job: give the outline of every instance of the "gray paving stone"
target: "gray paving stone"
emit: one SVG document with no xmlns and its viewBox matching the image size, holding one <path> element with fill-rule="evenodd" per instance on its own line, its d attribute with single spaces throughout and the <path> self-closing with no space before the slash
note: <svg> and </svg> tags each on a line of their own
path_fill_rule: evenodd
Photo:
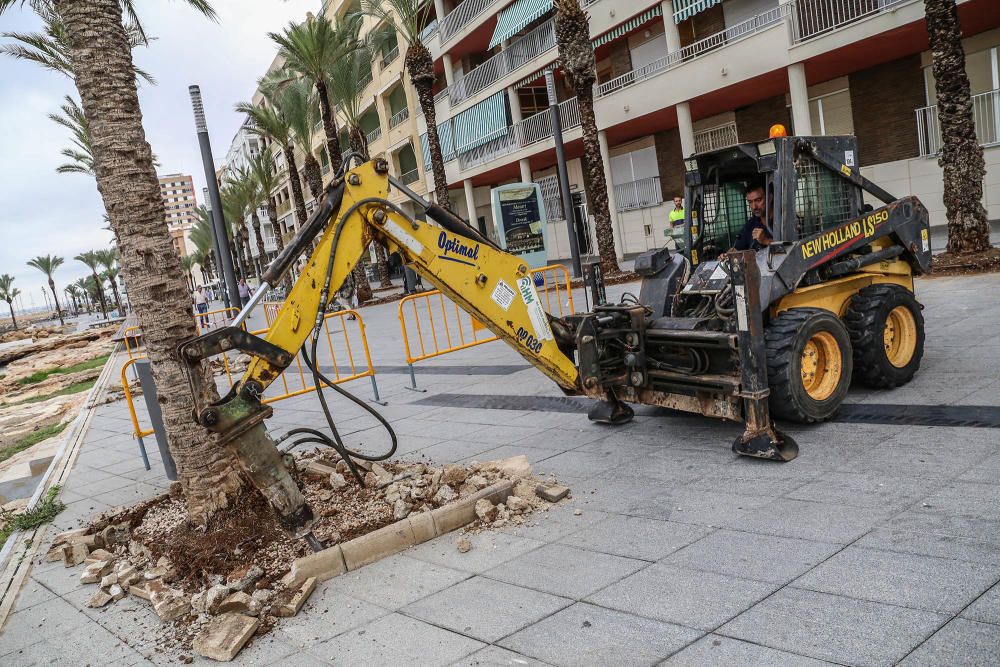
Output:
<svg viewBox="0 0 1000 667">
<path fill-rule="evenodd" d="M 606 430 L 600 425 L 584 421 L 573 425 L 566 425 L 542 430 L 525 438 L 510 443 L 516 446 L 527 446 L 536 448 L 563 451 L 580 448 L 587 444 L 606 437 Z"/>
<path fill-rule="evenodd" d="M 539 466 L 541 461 L 550 457 L 557 452 L 553 449 L 524 446 L 519 443 L 503 445 L 479 453 L 474 456 L 464 459 L 463 464 L 473 460 L 482 461 L 498 460 L 516 456 L 523 455 L 527 457 L 529 462 L 535 467 Z"/>
<path fill-rule="evenodd" d="M 459 552 L 455 545 L 460 536 L 460 532 L 454 531 L 408 550 L 406 556 L 467 572 L 480 573 L 504 562 L 543 545 L 541 541 L 504 533 L 488 532 L 464 536 L 472 543 L 472 549 L 466 553 Z"/>
<path fill-rule="evenodd" d="M 905 667 L 936 667 L 940 665 L 963 665 L 963 667 L 992 667 L 1000 663 L 1000 629 L 995 625 L 980 623 L 957 617 L 942 628 L 914 651 L 900 664 Z"/>
<path fill-rule="evenodd" d="M 451 667 L 544 667 L 548 664 L 507 649 L 492 645 L 484 648 L 454 663 Z"/>
<path fill-rule="evenodd" d="M 369 602 L 348 595 L 336 587 L 337 578 L 319 584 L 299 614 L 291 618 L 284 619 L 278 624 L 277 629 L 289 643 L 298 648 L 308 648 L 388 614 L 389 611 Z"/>
<path fill-rule="evenodd" d="M 930 494 L 939 486 L 940 482 L 909 477 L 895 477 L 858 473 L 830 472 L 820 478 L 807 483 L 788 493 L 787 497 L 801 500 L 861 507 L 886 508 L 897 507 L 901 509 L 917 500 Z"/>
<path fill-rule="evenodd" d="M 328 582 L 332 590 L 352 596 L 390 610 L 395 610 L 470 577 L 469 573 L 411 558 L 403 554 L 397 554 L 335 578 Z"/>
<path fill-rule="evenodd" d="M 605 454 L 575 450 L 558 454 L 545 459 L 535 466 L 539 473 L 553 474 L 558 477 L 567 476 L 588 479 L 601 475 L 612 468 L 628 465 L 638 457 L 637 453 L 613 452 Z"/>
<path fill-rule="evenodd" d="M 961 560 L 1000 565 L 1000 544 L 962 535 L 944 534 L 886 527 L 873 530 L 856 542 L 857 546 Z M 927 517 L 914 513 L 906 516 L 919 518 L 922 522 Z M 925 523 L 920 527 L 933 530 L 932 526 Z M 951 522 L 946 517 L 939 517 L 944 521 Z"/>
<path fill-rule="evenodd" d="M 778 586 L 772 584 L 680 568 L 664 563 L 657 563 L 587 598 L 588 602 L 630 613 L 703 630 L 711 630 L 747 609 L 774 591 Z"/>
<path fill-rule="evenodd" d="M 12 652 L 31 645 L 44 638 L 47 628 L 59 628 L 63 632 L 68 633 L 80 627 L 88 624 L 88 618 L 62 599 L 57 598 L 20 610 L 16 610 L 8 616 L 0 638 L 0 644 L 6 652 Z"/>
<path fill-rule="evenodd" d="M 24 582 L 16 599 L 15 606 L 16 610 L 23 610 L 40 603 L 50 601 L 58 596 L 34 578 L 29 576 Z"/>
<path fill-rule="evenodd" d="M 662 562 L 691 569 L 709 571 L 732 576 L 779 584 L 787 583 L 821 562 L 841 548 L 832 544 L 729 530 L 720 530 L 666 557 Z"/>
<path fill-rule="evenodd" d="M 752 665 L 766 665 L 770 667 L 819 667 L 829 663 L 800 655 L 777 650 L 751 643 L 714 634 L 708 634 L 689 646 L 673 655 L 661 664 L 665 667 L 702 667 L 709 664 L 715 667 L 742 667 Z"/>
<path fill-rule="evenodd" d="M 612 516 L 612 515 L 588 507 L 587 497 L 573 495 L 568 502 L 552 505 L 543 505 L 541 509 L 527 516 L 523 524 L 509 524 L 501 528 L 502 532 L 546 542 L 553 542 L 594 525 Z M 575 513 L 580 509 L 580 514 Z"/>
<path fill-rule="evenodd" d="M 474 577 L 403 608 L 402 613 L 480 640 L 491 643 L 554 613 L 570 604 L 571 600 L 482 577 Z"/>
<path fill-rule="evenodd" d="M 714 465 L 708 468 L 702 467 L 703 476 L 687 485 L 693 489 L 740 495 L 766 497 L 772 498 L 784 495 L 802 486 L 818 475 L 818 471 L 805 472 L 800 469 L 792 469 L 786 466 L 769 465 L 765 466 L 755 465 L 753 461 L 745 459 L 733 464 Z"/>
<path fill-rule="evenodd" d="M 956 447 L 930 445 L 920 442 L 915 435 L 913 439 L 905 442 L 889 441 L 876 446 L 862 457 L 852 459 L 837 469 L 844 472 L 885 474 L 891 476 L 937 479 L 948 479 L 957 477 L 976 464 L 986 459 L 990 452 L 982 446 Z"/>
<path fill-rule="evenodd" d="M 323 659 L 337 664 L 354 665 L 448 665 L 482 648 L 483 643 L 403 615 L 394 613 L 380 618 L 313 647 L 309 652 Z"/>
<path fill-rule="evenodd" d="M 493 448 L 492 443 L 472 442 L 460 439 L 456 439 L 432 445 L 408 454 L 408 458 L 442 464 L 456 462 L 468 458 L 476 457 L 479 453 Z"/>
<path fill-rule="evenodd" d="M 653 561 L 657 560 L 709 534 L 713 529 L 705 527 L 634 516 L 614 516 L 588 528 L 579 531 L 562 538 L 560 542 L 593 551 Z"/>
<path fill-rule="evenodd" d="M 484 576 L 532 589 L 575 599 L 580 599 L 647 566 L 645 561 L 588 551 L 563 544 L 550 544 L 516 558 L 486 572 Z"/>
<path fill-rule="evenodd" d="M 787 499 L 780 499 L 754 510 L 723 519 L 725 525 L 744 531 L 841 544 L 853 542 L 889 515 L 889 511 L 870 508 L 847 508 L 839 505 Z"/>
<path fill-rule="evenodd" d="M 946 615 L 786 587 L 720 628 L 716 633 L 769 647 L 844 664 L 863 665 L 888 665 L 900 660 L 946 621 Z"/>
<path fill-rule="evenodd" d="M 578 603 L 524 629 L 501 641 L 501 645 L 551 664 L 571 666 L 582 665 L 648 665 L 657 662 L 697 638 L 701 633 L 695 630 L 619 612 L 583 603 Z"/>
<path fill-rule="evenodd" d="M 1000 584 L 997 584 L 962 611 L 960 615 L 971 620 L 996 624 L 1000 626 Z"/>
<path fill-rule="evenodd" d="M 322 659 L 308 652 L 302 651 L 286 657 L 284 663 L 296 667 L 320 667 L 332 664 L 331 662 Z"/>
<path fill-rule="evenodd" d="M 731 522 L 736 522 L 756 508 L 766 505 L 772 500 L 765 497 L 740 496 L 723 493 L 697 490 L 684 487 L 665 490 L 634 506 L 628 510 L 628 514 L 685 523 L 719 527 Z"/>
<path fill-rule="evenodd" d="M 626 472 L 615 469 L 576 485 L 574 489 L 574 502 L 583 508 L 590 507 L 604 511 L 621 514 L 641 503 L 647 502 L 650 498 L 663 490 L 665 486 L 663 481 L 644 476 L 640 474 L 630 475 Z"/>
<path fill-rule="evenodd" d="M 1000 568 L 995 566 L 868 549 L 849 546 L 793 582 L 796 587 L 908 607 L 956 614 L 1000 579 Z"/>
</svg>

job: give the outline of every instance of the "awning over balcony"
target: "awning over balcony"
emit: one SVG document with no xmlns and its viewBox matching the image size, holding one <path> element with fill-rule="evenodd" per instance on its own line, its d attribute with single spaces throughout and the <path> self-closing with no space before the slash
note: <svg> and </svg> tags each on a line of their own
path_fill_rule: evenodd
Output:
<svg viewBox="0 0 1000 667">
<path fill-rule="evenodd" d="M 498 17 L 494 34 L 489 45 L 491 49 L 515 35 L 528 25 L 550 10 L 553 5 L 553 0 L 516 0 L 515 2 L 501 11 Z"/>
<path fill-rule="evenodd" d="M 682 21 L 698 13 L 706 10 L 721 2 L 723 0 L 673 0 L 674 11 L 673 16 L 674 23 L 678 24 Z"/>
<path fill-rule="evenodd" d="M 499 91 L 485 100 L 447 120 L 437 124 L 439 138 L 442 148 L 443 159 L 447 162 L 455 157 L 458 153 L 467 152 L 500 136 L 507 130 L 509 123 L 504 91 Z M 426 164 L 430 164 L 429 149 L 424 132 L 421 136 L 421 144 Z"/>
<path fill-rule="evenodd" d="M 593 45 L 595 49 L 631 31 L 652 19 L 662 15 L 662 5 L 657 5 L 623 23 L 593 40 Z"/>
</svg>

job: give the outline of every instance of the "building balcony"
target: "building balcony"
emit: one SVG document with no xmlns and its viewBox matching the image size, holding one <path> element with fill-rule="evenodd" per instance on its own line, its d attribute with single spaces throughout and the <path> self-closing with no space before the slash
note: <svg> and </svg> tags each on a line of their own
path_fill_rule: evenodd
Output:
<svg viewBox="0 0 1000 667">
<path fill-rule="evenodd" d="M 914 0 L 795 0 L 793 4 L 792 21 L 792 39 L 795 44 L 806 41 L 877 14 L 893 11 L 899 6 Z"/>
<path fill-rule="evenodd" d="M 280 217 L 288 213 L 291 209 L 291 199 L 278 203 L 276 208 L 277 214 Z"/>
<path fill-rule="evenodd" d="M 505 6 L 511 3 L 511 0 L 464 0 L 450 12 L 439 22 L 439 26 L 436 32 L 432 34 L 427 44 L 435 61 L 445 51 L 445 46 L 471 33 L 488 19 L 494 16 Z"/>
<path fill-rule="evenodd" d="M 389 129 L 396 127 L 405 121 L 410 117 L 408 107 L 404 107 L 392 115 L 389 120 Z"/>
<path fill-rule="evenodd" d="M 974 123 L 978 142 L 983 147 L 1000 145 L 1000 89 L 971 96 Z M 935 157 L 941 152 L 942 140 L 937 105 L 916 109 L 919 148 L 921 157 Z"/>
<path fill-rule="evenodd" d="M 366 139 L 369 146 L 370 146 L 380 139 L 382 135 L 381 126 L 375 128 L 366 134 Z"/>
<path fill-rule="evenodd" d="M 388 52 L 383 55 L 380 61 L 381 69 L 385 69 L 386 68 L 399 57 L 399 49 L 398 44 Z"/>
<path fill-rule="evenodd" d="M 662 190 L 659 176 L 655 176 L 614 185 L 615 202 L 618 211 L 632 210 L 657 206 L 663 202 Z"/>
<path fill-rule="evenodd" d="M 720 126 L 704 130 L 694 132 L 695 153 L 701 153 L 710 152 L 739 144 L 736 122 L 731 122 Z"/>
<path fill-rule="evenodd" d="M 924 3 L 920 0 L 791 0 L 789 22 L 790 56 L 793 62 L 807 60 L 816 56 L 848 46 L 857 42 L 877 37 L 906 25 L 924 20 Z M 970 0 L 956 0 L 960 4 Z"/>
<path fill-rule="evenodd" d="M 419 169 L 415 168 L 400 175 L 400 180 L 404 185 L 408 185 L 415 182 L 419 180 Z"/>
</svg>

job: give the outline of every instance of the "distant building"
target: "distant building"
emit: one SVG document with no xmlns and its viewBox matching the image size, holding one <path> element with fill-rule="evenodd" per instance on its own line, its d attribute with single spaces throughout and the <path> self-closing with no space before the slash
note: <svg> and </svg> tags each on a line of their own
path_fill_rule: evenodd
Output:
<svg viewBox="0 0 1000 667">
<path fill-rule="evenodd" d="M 185 256 L 193 250 L 189 240 L 190 230 L 197 221 L 197 204 L 193 180 L 190 175 L 176 174 L 158 175 L 160 191 L 165 210 L 165 217 L 175 248 L 180 256 Z"/>
</svg>

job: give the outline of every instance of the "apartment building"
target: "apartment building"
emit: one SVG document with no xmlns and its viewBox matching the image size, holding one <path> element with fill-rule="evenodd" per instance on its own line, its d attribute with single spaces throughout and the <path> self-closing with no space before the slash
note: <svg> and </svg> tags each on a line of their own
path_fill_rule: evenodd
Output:
<svg viewBox="0 0 1000 667">
<path fill-rule="evenodd" d="M 175 248 L 180 257 L 189 254 L 192 248 L 189 238 L 190 231 L 197 220 L 196 210 L 197 202 L 194 187 L 193 179 L 190 175 L 176 174 L 158 175 L 161 197 L 164 205 L 166 222 Z"/>
<path fill-rule="evenodd" d="M 765 138 L 771 125 L 781 122 L 798 135 L 855 134 L 859 143 L 858 163 L 864 174 L 896 195 L 915 194 L 929 207 L 932 225 L 945 225 L 935 93 L 922 0 L 581 0 L 588 12 L 598 71 L 595 111 L 608 179 L 618 255 L 623 258 L 663 244 L 670 199 L 683 188 L 683 158 L 692 154 Z M 549 260 L 569 258 L 568 234 L 555 174 L 555 153 L 543 75 L 557 60 L 551 0 L 434 0 L 435 24 L 427 39 L 437 71 L 436 112 L 452 200 L 459 212 L 493 230 L 489 190 L 507 182 L 534 181 L 541 185 L 548 215 L 547 236 Z M 996 0 L 958 0 L 977 131 L 987 162 L 984 203 L 992 220 L 1000 219 L 1000 16 Z M 593 247 L 580 161 L 582 138 L 576 98 L 555 68 L 575 215 L 588 222 L 582 247 Z M 425 138 L 426 124 L 419 118 L 424 164 L 429 164 Z"/>
</svg>

